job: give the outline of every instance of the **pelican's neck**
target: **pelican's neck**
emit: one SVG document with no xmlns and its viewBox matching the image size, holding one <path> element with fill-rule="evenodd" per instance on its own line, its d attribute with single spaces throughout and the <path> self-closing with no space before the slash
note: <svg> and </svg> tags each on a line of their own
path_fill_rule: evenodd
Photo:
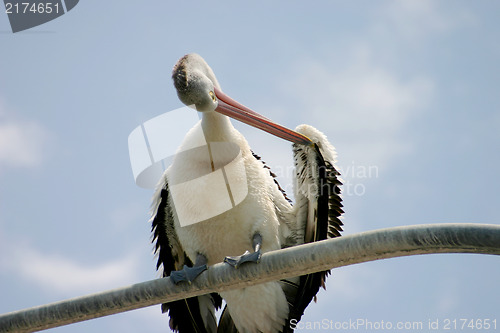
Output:
<svg viewBox="0 0 500 333">
<path fill-rule="evenodd" d="M 234 141 L 230 139 L 234 136 L 234 128 L 231 123 L 229 118 L 226 116 L 216 112 L 204 112 L 202 116 L 202 120 L 201 125 L 207 142 L 224 141 Z"/>
</svg>

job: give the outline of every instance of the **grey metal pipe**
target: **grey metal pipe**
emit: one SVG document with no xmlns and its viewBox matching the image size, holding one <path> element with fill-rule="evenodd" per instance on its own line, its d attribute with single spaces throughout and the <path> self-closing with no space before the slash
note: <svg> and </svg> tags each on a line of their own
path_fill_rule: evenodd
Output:
<svg viewBox="0 0 500 333">
<path fill-rule="evenodd" d="M 381 259 L 421 254 L 442 253 L 461 253 L 500 254 L 500 225 L 468 224 L 433 224 L 390 228 L 366 232 L 265 253 L 260 263 L 245 265 L 236 270 L 229 266 L 221 263 L 213 266 L 203 273 L 191 284 L 174 285 L 169 278 L 157 279 L 121 288 L 0 315 L 0 332 L 31 332 L 51 328 L 171 301 L 213 292 L 235 289 L 256 284 L 333 268 Z"/>
</svg>

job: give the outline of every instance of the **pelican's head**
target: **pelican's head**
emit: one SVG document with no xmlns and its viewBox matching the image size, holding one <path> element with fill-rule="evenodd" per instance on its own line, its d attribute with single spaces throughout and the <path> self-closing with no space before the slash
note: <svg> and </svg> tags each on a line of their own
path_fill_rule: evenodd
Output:
<svg viewBox="0 0 500 333">
<path fill-rule="evenodd" d="M 215 89 L 220 87 L 212 70 L 202 57 L 197 54 L 188 54 L 181 58 L 174 66 L 172 76 L 179 99 L 185 104 L 189 106 L 194 105 L 199 112 L 214 111 L 218 105 L 215 93 Z"/>
<path fill-rule="evenodd" d="M 178 60 L 174 67 L 172 76 L 179 99 L 185 104 L 189 106 L 194 105 L 197 111 L 204 112 L 217 112 L 258 128 L 279 137 L 292 142 L 308 145 L 313 145 L 312 141 L 304 135 L 282 126 L 257 113 L 234 100 L 222 92 L 215 76 L 212 70 L 202 57 L 197 54 L 188 54 Z"/>
</svg>

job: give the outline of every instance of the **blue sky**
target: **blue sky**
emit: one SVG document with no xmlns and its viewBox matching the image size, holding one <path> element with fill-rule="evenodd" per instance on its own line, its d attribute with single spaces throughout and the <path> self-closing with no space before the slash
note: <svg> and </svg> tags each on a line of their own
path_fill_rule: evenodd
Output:
<svg viewBox="0 0 500 333">
<path fill-rule="evenodd" d="M 11 34 L 6 14 L 0 14 L 0 309 L 2 313 L 156 278 L 147 213 L 152 192 L 135 186 L 128 156 L 127 139 L 130 132 L 144 121 L 180 106 L 169 75 L 178 57 L 190 52 L 200 53 L 213 68 L 224 91 L 242 103 L 290 128 L 305 122 L 323 131 L 338 150 L 338 164 L 344 174 L 345 234 L 395 226 L 430 223 L 463 222 L 498 224 L 500 129 L 500 42 L 499 3 L 495 1 L 320 1 L 313 4 L 297 1 L 247 5 L 229 1 L 181 3 L 161 1 L 135 2 L 86 0 L 58 19 L 25 32 Z M 378 322 L 424 322 L 424 332 L 428 321 L 464 318 L 498 320 L 500 261 L 495 256 L 465 255 L 429 255 L 380 261 L 336 269 L 318 299 L 307 311 L 303 323 L 326 319 L 339 322 L 362 319 Z M 59 328 L 53 332 L 168 331 L 168 320 L 158 306 Z M 241 124 L 235 124 L 245 135 L 255 151 L 279 173 L 282 186 L 291 192 L 291 150 L 289 144 Z"/>
</svg>

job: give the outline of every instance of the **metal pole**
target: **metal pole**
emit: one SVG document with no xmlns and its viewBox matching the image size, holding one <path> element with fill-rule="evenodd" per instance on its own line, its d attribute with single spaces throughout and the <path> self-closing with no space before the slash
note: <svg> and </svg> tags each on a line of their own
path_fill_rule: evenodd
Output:
<svg viewBox="0 0 500 333">
<path fill-rule="evenodd" d="M 303 245 L 266 253 L 259 264 L 248 264 L 236 269 L 221 263 L 213 266 L 203 273 L 191 284 L 174 285 L 169 278 L 157 279 L 130 286 L 0 315 L 0 332 L 31 332 L 60 326 L 162 303 L 209 293 L 240 288 L 256 284 L 333 268 L 381 259 L 421 254 L 442 253 L 475 253 L 500 255 L 500 225 L 468 224 L 436 224 L 430 225 L 407 226 L 376 230 Z"/>
</svg>

